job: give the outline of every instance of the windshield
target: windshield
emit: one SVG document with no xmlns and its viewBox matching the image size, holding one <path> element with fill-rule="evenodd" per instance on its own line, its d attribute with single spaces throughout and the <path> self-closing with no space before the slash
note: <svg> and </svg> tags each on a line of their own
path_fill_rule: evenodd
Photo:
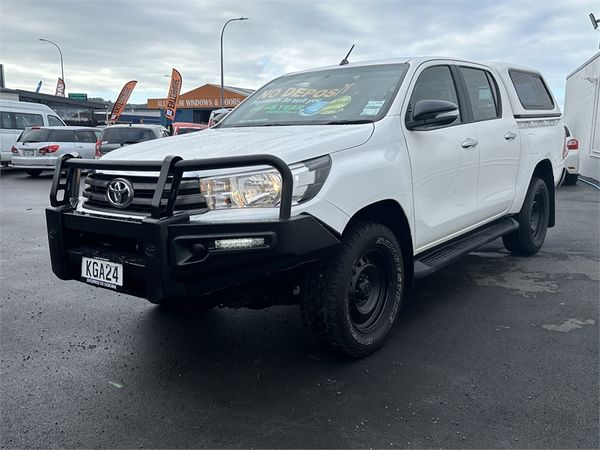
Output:
<svg viewBox="0 0 600 450">
<path fill-rule="evenodd" d="M 284 76 L 274 80 L 259 90 L 235 109 L 221 121 L 220 127 L 333 124 L 373 122 L 382 118 L 389 108 L 408 69 L 408 64 L 390 64 L 325 70 Z"/>
<path fill-rule="evenodd" d="M 154 138 L 154 133 L 149 129 L 143 128 L 122 127 L 118 128 L 108 128 L 103 130 L 100 139 L 104 143 L 112 144 L 135 143 L 150 140 Z"/>
</svg>

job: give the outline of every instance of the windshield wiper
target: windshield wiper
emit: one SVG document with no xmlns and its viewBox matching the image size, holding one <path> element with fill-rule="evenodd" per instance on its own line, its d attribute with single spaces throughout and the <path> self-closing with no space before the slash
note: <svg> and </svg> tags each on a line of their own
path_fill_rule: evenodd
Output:
<svg viewBox="0 0 600 450">
<path fill-rule="evenodd" d="M 330 125 L 334 125 L 355 124 L 360 124 L 373 123 L 373 120 L 369 119 L 358 119 L 354 120 L 342 120 L 330 121 L 321 123 L 319 124 Z"/>
</svg>

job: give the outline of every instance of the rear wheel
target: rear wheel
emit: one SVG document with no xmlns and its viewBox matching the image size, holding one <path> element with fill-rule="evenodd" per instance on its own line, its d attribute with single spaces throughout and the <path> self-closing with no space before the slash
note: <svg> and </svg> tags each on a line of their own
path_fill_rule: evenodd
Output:
<svg viewBox="0 0 600 450">
<path fill-rule="evenodd" d="M 539 251 L 544 242 L 547 230 L 549 215 L 549 196 L 548 189 L 544 181 L 538 178 L 533 178 L 528 189 L 523 206 L 517 217 L 519 224 L 519 228 L 515 231 L 503 236 L 503 242 L 506 249 L 515 254 L 532 255 Z"/>
<path fill-rule="evenodd" d="M 565 176 L 564 183 L 562 184 L 567 185 L 574 185 L 577 183 L 578 179 L 578 174 L 571 174 L 567 173 Z"/>
<path fill-rule="evenodd" d="M 327 261 L 322 264 L 310 274 L 305 295 L 301 305 L 302 313 L 305 324 L 324 346 L 343 354 L 358 358 L 366 356 L 380 348 L 391 330 L 399 312 L 404 286 L 404 273 L 402 255 L 398 241 L 390 229 L 380 224 L 372 223 L 361 223 L 352 227 L 344 236 L 340 245 Z"/>
<path fill-rule="evenodd" d="M 38 177 L 42 172 L 42 170 L 40 169 L 30 169 L 25 172 L 31 177 Z"/>
</svg>

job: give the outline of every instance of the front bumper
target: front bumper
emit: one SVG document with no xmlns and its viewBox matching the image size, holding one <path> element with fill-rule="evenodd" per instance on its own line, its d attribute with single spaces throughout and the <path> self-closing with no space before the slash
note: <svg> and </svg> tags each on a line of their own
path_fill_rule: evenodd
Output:
<svg viewBox="0 0 600 450">
<path fill-rule="evenodd" d="M 81 276 L 81 261 L 83 257 L 102 259 L 123 264 L 123 285 L 115 290 L 147 299 L 154 303 L 173 301 L 184 297 L 197 296 L 237 285 L 277 271 L 292 268 L 320 257 L 323 251 L 339 243 L 338 238 L 310 215 L 261 222 L 213 223 L 190 222 L 188 214 L 179 214 L 163 219 L 146 218 L 139 222 L 86 215 L 75 212 L 68 206 L 47 209 L 46 213 L 52 270 L 62 280 L 84 280 Z M 215 249 L 215 240 L 241 238 L 264 238 L 264 245 L 258 248 L 238 249 Z"/>
<path fill-rule="evenodd" d="M 79 184 L 78 171 L 85 168 L 113 167 L 120 170 L 130 164 L 104 161 L 61 160 L 56 168 L 51 195 L 52 207 L 46 209 L 46 215 L 51 261 L 53 271 L 60 279 L 86 281 L 81 275 L 81 263 L 83 256 L 123 264 L 123 286 L 111 286 L 116 290 L 147 299 L 154 303 L 162 303 L 209 293 L 234 286 L 282 270 L 289 269 L 320 258 L 325 251 L 339 243 L 338 237 L 309 214 L 290 217 L 292 178 L 287 165 L 277 158 L 261 156 L 187 162 L 172 158 L 164 161 L 153 203 L 152 215 L 140 220 L 132 220 L 94 215 L 75 211 L 72 199 L 76 198 Z M 282 172 L 284 192 L 279 219 L 266 221 L 215 223 L 191 221 L 188 212 L 174 213 L 172 207 L 178 191 L 169 191 L 165 187 L 170 176 L 181 177 L 180 172 L 190 167 L 254 164 L 264 164 L 271 163 Z M 253 248 L 217 248 L 216 240 L 262 237 L 264 244 Z M 156 163 L 138 164 L 140 170 L 155 170 Z M 61 176 L 66 168 L 67 178 L 64 185 Z M 169 200 L 165 206 L 164 199 L 168 196 Z"/>
</svg>

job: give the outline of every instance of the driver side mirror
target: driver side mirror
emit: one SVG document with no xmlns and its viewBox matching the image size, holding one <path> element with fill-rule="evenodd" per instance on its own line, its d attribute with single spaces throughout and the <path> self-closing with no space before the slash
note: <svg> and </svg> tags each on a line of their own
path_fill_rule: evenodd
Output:
<svg viewBox="0 0 600 450">
<path fill-rule="evenodd" d="M 422 127 L 450 125 L 459 117 L 459 112 L 458 107 L 455 103 L 442 100 L 421 100 L 416 103 L 411 114 L 409 113 L 406 122 L 407 129 L 412 130 Z"/>
</svg>

